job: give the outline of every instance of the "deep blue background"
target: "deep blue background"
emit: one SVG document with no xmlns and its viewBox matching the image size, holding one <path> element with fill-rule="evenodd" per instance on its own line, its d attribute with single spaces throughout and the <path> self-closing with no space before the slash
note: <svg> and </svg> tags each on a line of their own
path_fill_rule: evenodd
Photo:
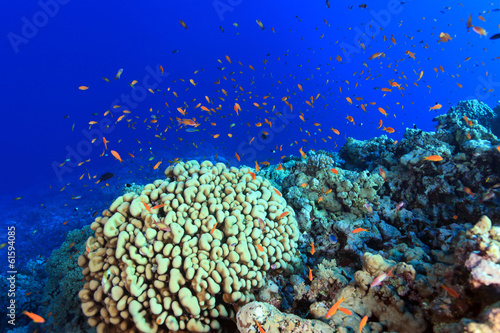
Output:
<svg viewBox="0 0 500 333">
<path fill-rule="evenodd" d="M 98 176 L 104 172 L 131 172 L 130 177 L 142 180 L 158 160 L 165 162 L 156 172 L 160 177 L 167 160 L 176 157 L 217 154 L 236 163 L 234 151 L 239 151 L 242 161 L 253 166 L 255 160 L 277 162 L 282 155 L 298 154 L 298 149 L 334 149 L 333 139 L 324 143 L 321 139 L 332 135 L 339 147 L 345 142 L 344 135 L 365 139 L 386 133 L 376 129 L 379 119 L 397 130 L 391 137 L 400 140 L 406 127 L 416 126 L 432 131 L 432 118 L 461 99 L 479 98 L 494 107 L 498 98 L 496 90 L 500 84 L 499 71 L 499 43 L 467 31 L 464 24 L 469 14 L 473 14 L 473 23 L 485 28 L 490 35 L 499 32 L 500 12 L 485 12 L 497 8 L 486 1 L 437 1 L 405 1 L 396 14 L 382 15 L 381 30 L 377 27 L 376 18 L 394 2 L 379 1 L 351 2 L 352 6 L 333 1 L 329 10 L 323 1 L 125 1 L 71 1 L 59 5 L 58 11 L 15 48 L 11 41 L 13 33 L 22 37 L 24 22 L 43 17 L 41 4 L 33 1 L 10 2 L 0 23 L 2 59 L 0 111 L 2 115 L 2 154 L 0 192 L 9 201 L 18 196 L 36 195 L 39 185 L 58 192 L 64 185 L 69 192 L 83 173 Z M 104 145 L 98 140 L 87 158 L 92 160 L 79 167 L 72 167 L 58 180 L 52 166 L 65 162 L 67 150 L 89 141 L 81 131 L 88 129 L 88 121 L 104 119 L 103 113 L 111 109 L 116 121 L 122 109 L 112 109 L 114 100 L 133 91 L 128 84 L 135 79 L 141 83 L 149 68 L 157 69 L 160 64 L 166 71 L 158 88 L 162 91 L 148 94 L 127 117 L 137 122 L 132 130 L 124 119 L 106 136 L 109 148 L 118 151 L 124 160 L 120 165 L 111 155 L 100 157 Z M 288 95 L 296 118 L 280 132 L 272 135 L 261 148 L 242 146 L 262 130 L 270 131 L 267 125 L 257 128 L 254 124 L 268 119 L 279 125 L 280 121 L 271 113 L 255 108 L 252 103 L 268 102 L 265 110 L 290 111 L 280 99 Z M 175 109 L 185 102 L 190 106 L 187 116 L 200 122 L 199 132 L 187 133 L 168 118 L 181 116 Z M 355 54 L 348 60 L 339 45 L 358 46 L 356 31 L 368 29 L 366 51 Z M 385 95 L 374 87 L 389 87 L 388 80 L 409 85 L 400 92 L 396 89 Z M 200 102 L 209 108 L 222 104 L 222 110 L 211 116 L 193 107 Z M 447 32 L 454 38 L 448 43 L 438 43 L 439 32 Z M 151 115 L 162 116 L 158 122 L 158 132 L 151 127 Z M 365 112 L 355 106 L 366 102 L 377 102 Z M 318 94 L 322 96 L 310 108 L 304 101 Z M 236 117 L 233 108 L 236 96 L 243 110 Z M 368 57 L 376 52 L 384 52 L 386 57 L 369 61 Z M 422 69 L 425 73 L 417 88 L 413 83 Z M 440 111 L 428 111 L 437 101 L 444 106 Z M 120 80 L 112 80 L 119 68 L 125 69 Z M 168 126 L 164 141 L 155 138 Z M 346 115 L 354 116 L 356 127 L 346 121 Z M 415 61 L 404 54 L 407 49 L 415 53 Z M 227 4 L 223 14 L 213 5 Z M 376 110 L 382 106 L 390 116 L 385 117 Z M 270 153 L 278 145 L 283 145 L 283 152 Z M 246 92 L 240 97 L 236 84 L 240 84 Z M 330 130 L 332 126 L 341 131 L 338 137 Z M 306 123 L 297 118 L 300 112 L 304 112 Z M 222 88 L 229 92 L 227 97 L 216 91 Z M 90 86 L 88 91 L 77 90 L 80 85 Z M 255 20 L 263 21 L 265 29 L 261 30 Z M 179 23 L 179 19 L 187 23 L 187 31 Z M 445 72 L 433 72 L 441 64 Z M 353 98 L 354 105 L 347 104 L 346 97 Z M 486 23 L 476 18 L 483 12 Z M 215 100 L 208 106 L 205 95 Z M 195 88 L 189 82 L 189 78 L 198 83 Z M 338 54 L 343 58 L 341 64 L 335 59 Z M 110 84 L 102 80 L 103 75 L 110 79 Z M 214 140 L 211 135 L 219 133 L 220 137 Z M 268 93 L 272 96 L 266 100 L 261 99 Z M 368 4 L 366 9 L 358 7 L 363 3 Z M 395 37 L 396 46 L 388 39 Z M 230 56 L 232 65 L 224 58 Z"/>
</svg>

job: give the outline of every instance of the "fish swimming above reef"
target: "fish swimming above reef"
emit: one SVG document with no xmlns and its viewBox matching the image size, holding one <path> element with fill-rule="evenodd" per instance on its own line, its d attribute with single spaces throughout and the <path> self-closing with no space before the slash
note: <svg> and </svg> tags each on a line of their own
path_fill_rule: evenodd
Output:
<svg viewBox="0 0 500 333">
<path fill-rule="evenodd" d="M 101 176 L 96 183 L 101 183 L 99 182 L 105 181 L 113 177 L 114 175 L 114 174 L 109 172 L 107 173 L 106 173 L 102 175 Z"/>
</svg>

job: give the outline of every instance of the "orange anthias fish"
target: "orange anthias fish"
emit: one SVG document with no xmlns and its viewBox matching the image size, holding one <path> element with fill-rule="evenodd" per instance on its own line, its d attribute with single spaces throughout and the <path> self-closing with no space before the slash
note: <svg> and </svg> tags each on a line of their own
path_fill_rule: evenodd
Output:
<svg viewBox="0 0 500 333">
<path fill-rule="evenodd" d="M 121 162 L 123 162 L 120 156 L 116 151 L 112 150 L 111 149 L 111 153 L 115 158 Z"/>
<path fill-rule="evenodd" d="M 145 207 L 148 212 L 151 212 L 151 208 L 145 203 L 142 201 L 141 201 Z"/>
<path fill-rule="evenodd" d="M 408 55 L 413 59 L 415 59 L 415 54 L 408 50 L 404 52 L 406 53 L 404 54 Z"/>
<path fill-rule="evenodd" d="M 461 297 L 460 296 L 456 291 L 449 287 L 443 284 L 441 284 L 441 287 L 446 290 L 447 293 L 451 296 L 457 298 Z"/>
<path fill-rule="evenodd" d="M 279 215 L 278 220 L 279 220 L 284 217 L 285 217 L 290 213 L 287 211 L 285 212 L 283 212 L 283 213 Z"/>
<path fill-rule="evenodd" d="M 314 255 L 315 251 L 314 243 L 312 242 L 310 243 L 311 249 L 310 251 L 311 255 Z"/>
<path fill-rule="evenodd" d="M 475 196 L 475 192 L 474 194 L 471 189 L 468 187 L 463 187 L 463 191 L 471 196 Z"/>
<path fill-rule="evenodd" d="M 338 174 L 338 170 L 334 168 L 333 167 L 330 171 L 336 175 Z"/>
<path fill-rule="evenodd" d="M 283 170 L 283 168 L 280 162 L 279 163 L 279 164 L 277 168 L 274 170 Z"/>
<path fill-rule="evenodd" d="M 424 160 L 437 162 L 435 161 L 441 161 L 444 159 L 441 156 L 437 155 L 430 155 L 432 156 L 428 156 L 423 159 Z"/>
<path fill-rule="evenodd" d="M 308 276 L 310 281 L 312 282 L 313 278 L 313 276 L 312 271 L 310 267 L 308 267 L 309 269 L 309 275 Z"/>
<path fill-rule="evenodd" d="M 375 53 L 369 57 L 369 60 L 371 60 L 381 57 L 385 57 L 385 54 L 381 52 L 376 52 L 378 53 Z"/>
<path fill-rule="evenodd" d="M 387 273 L 383 273 L 376 277 L 370 285 L 370 287 L 373 287 L 381 285 L 384 280 L 388 277 L 395 277 L 391 274 L 394 268 L 393 266 Z"/>
<path fill-rule="evenodd" d="M 177 118 L 178 124 L 179 125 L 191 126 L 198 127 L 200 124 L 196 122 L 191 119 L 181 119 Z"/>
<path fill-rule="evenodd" d="M 253 181 L 254 179 L 255 181 L 256 177 L 255 173 L 254 173 L 250 171 L 248 171 L 247 174 L 250 174 L 252 178 Z"/>
<path fill-rule="evenodd" d="M 354 120 L 352 116 L 347 116 L 346 119 L 351 122 L 353 123 L 354 126 L 355 124 Z"/>
<path fill-rule="evenodd" d="M 152 209 L 158 209 L 166 206 L 166 204 L 158 204 L 160 205 L 153 206 Z"/>
<path fill-rule="evenodd" d="M 342 312 L 347 315 L 352 315 L 352 312 L 349 310 L 345 308 L 341 307 L 340 306 L 338 310 Z"/>
<path fill-rule="evenodd" d="M 214 226 L 212 228 L 210 232 L 211 236 L 213 234 L 217 226 L 218 222 L 216 222 Z"/>
<path fill-rule="evenodd" d="M 276 189 L 274 189 L 275 193 L 279 196 L 281 197 L 282 196 L 281 192 Z"/>
<path fill-rule="evenodd" d="M 302 156 L 302 158 L 306 158 L 306 154 L 303 152 L 302 147 L 299 149 L 299 151 Z"/>
<path fill-rule="evenodd" d="M 473 26 L 471 22 L 472 20 L 472 15 L 470 14 L 467 21 L 466 26 L 467 29 L 474 27 Z"/>
<path fill-rule="evenodd" d="M 160 161 L 156 163 L 153 167 L 154 170 L 158 169 L 158 168 L 162 162 L 163 161 Z"/>
<path fill-rule="evenodd" d="M 450 35 L 447 33 L 441 32 L 439 36 L 441 42 L 447 42 L 452 39 Z"/>
<path fill-rule="evenodd" d="M 429 108 L 429 110 L 438 110 L 442 108 L 442 105 L 438 103 L 437 104 Z"/>
<path fill-rule="evenodd" d="M 262 231 L 265 231 L 265 224 L 263 220 L 259 217 L 258 220 L 259 225 Z"/>
<path fill-rule="evenodd" d="M 359 332 L 361 333 L 363 329 L 367 322 L 368 318 L 368 316 L 364 316 L 360 322 Z"/>
<path fill-rule="evenodd" d="M 487 34 L 486 30 L 484 28 L 476 26 L 475 26 L 471 28 L 473 29 L 472 30 L 481 36 L 486 36 Z"/>
<path fill-rule="evenodd" d="M 261 326 L 257 320 L 256 322 L 259 329 L 259 332 L 262 333 L 266 333 L 266 332 Z"/>
<path fill-rule="evenodd" d="M 327 320 L 330 317 L 335 314 L 340 305 L 344 300 L 344 299 L 342 296 L 341 299 L 334 304 L 328 311 L 326 315 Z"/>
<path fill-rule="evenodd" d="M 362 231 L 366 232 L 369 230 L 362 228 L 357 228 L 353 230 L 352 233 L 355 233 L 364 232 Z"/>
<path fill-rule="evenodd" d="M 384 180 L 385 182 L 386 180 L 386 173 L 384 169 L 380 167 L 379 170 L 379 174 Z"/>
<path fill-rule="evenodd" d="M 390 127 L 383 127 L 383 131 L 386 131 L 387 133 L 391 133 L 390 134 L 395 132 L 394 128 Z"/>
<path fill-rule="evenodd" d="M 42 317 L 34 313 L 33 313 L 26 311 L 21 312 L 26 315 L 32 319 L 35 323 L 44 323 L 45 321 L 46 320 Z"/>
</svg>

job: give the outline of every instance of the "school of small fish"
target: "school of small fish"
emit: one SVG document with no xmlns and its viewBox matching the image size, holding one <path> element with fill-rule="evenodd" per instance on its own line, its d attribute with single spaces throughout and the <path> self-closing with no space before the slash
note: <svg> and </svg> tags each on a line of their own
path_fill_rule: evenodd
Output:
<svg viewBox="0 0 500 333">
<path fill-rule="evenodd" d="M 173 79 L 164 86 L 147 90 L 154 102 L 141 110 L 129 110 L 126 106 L 115 104 L 110 109 L 94 113 L 85 125 L 90 130 L 95 126 L 123 126 L 130 130 L 129 137 L 135 139 L 136 145 L 121 144 L 125 138 L 115 137 L 112 133 L 98 142 L 101 146 L 99 158 L 108 158 L 111 163 L 129 163 L 140 158 L 141 168 L 149 168 L 161 173 L 160 167 L 164 160 L 158 157 L 164 149 L 181 151 L 186 148 L 196 149 L 207 142 L 220 153 L 225 149 L 226 140 L 243 141 L 246 147 L 259 144 L 253 140 L 265 142 L 275 128 L 282 128 L 292 134 L 279 136 L 293 138 L 286 141 L 272 140 L 272 153 L 280 152 L 282 156 L 266 160 L 258 156 L 252 157 L 254 171 L 248 171 L 249 177 L 254 181 L 262 165 L 278 164 L 274 172 L 283 172 L 282 159 L 291 154 L 306 158 L 309 149 L 336 149 L 362 125 L 387 135 L 404 132 L 405 124 L 397 121 L 397 115 L 404 115 L 414 102 L 411 98 L 419 93 L 432 94 L 431 84 L 443 84 L 439 75 L 447 75 L 452 82 L 450 90 L 455 91 L 467 83 L 460 80 L 461 71 L 486 65 L 481 60 L 468 57 L 458 63 L 437 63 L 429 57 L 420 57 L 427 50 L 439 50 L 449 43 L 455 43 L 461 38 L 477 40 L 488 36 L 488 32 L 476 23 L 483 24 L 491 10 L 486 10 L 475 19 L 472 15 L 464 19 L 464 29 L 455 34 L 450 31 L 435 31 L 427 41 L 413 41 L 419 31 L 414 36 L 404 32 L 379 30 L 358 40 L 352 50 L 329 55 L 323 64 L 305 69 L 305 64 L 298 65 L 288 77 L 276 77 L 270 72 L 277 63 L 288 65 L 293 55 L 287 51 L 279 55 L 265 56 L 260 63 L 244 63 L 230 54 L 221 54 L 216 65 L 218 76 L 206 78 L 205 69 L 193 69 L 193 73 L 182 78 Z M 78 179 L 105 186 L 113 174 L 100 176 L 92 173 L 89 163 L 98 157 L 93 157 L 79 163 L 82 174 Z M 130 71 L 120 68 L 110 73 L 112 80 L 100 75 L 95 75 L 109 84 L 126 81 L 131 89 L 138 89 L 139 84 Z M 334 44 L 343 43 L 342 38 L 332 38 L 332 25 L 325 19 L 317 19 L 317 38 Z M 326 319 L 333 317 L 338 310 L 347 315 L 353 315 L 350 310 L 341 306 L 344 301 L 342 296 L 327 310 Z M 280 35 L 279 30 L 255 18 L 256 33 Z M 439 110 L 447 105 L 442 96 L 436 96 L 436 101 L 417 112 L 425 113 Z M 333 74 L 340 66 L 350 66 L 354 84 L 344 77 L 333 78 Z M 393 276 L 392 268 L 373 279 L 370 288 L 376 288 Z M 235 163 L 248 159 L 244 149 L 226 153 Z M 100 85 L 95 83 L 76 86 L 84 98 Z M 133 130 L 142 125 L 153 134 L 150 138 L 134 137 Z M 446 163 L 446 156 L 430 155 L 423 158 L 424 163 Z M 225 33 L 231 29 L 237 30 L 240 24 L 236 22 L 213 28 Z M 190 32 L 189 20 L 179 20 L 178 33 Z M 360 237 L 371 230 L 359 227 L 352 229 L 352 237 Z M 36 323 L 44 323 L 45 319 L 34 313 L 22 312 Z M 259 87 L 261 77 L 273 87 L 273 91 L 262 91 Z M 445 285 L 440 286 L 455 299 L 461 297 L 456 291 Z M 291 126 L 285 128 L 281 119 L 285 114 L 291 119 Z M 359 324 L 359 333 L 363 330 L 369 319 L 364 315 Z M 311 283 L 314 279 L 314 268 L 308 267 L 307 276 Z M 351 66 L 348 58 L 360 58 L 360 66 Z M 150 212 L 165 205 L 150 206 L 143 202 L 144 208 Z M 163 64 L 156 67 L 159 76 L 166 76 Z M 337 237 L 332 233 L 327 237 L 332 245 L 337 243 Z M 374 214 L 372 206 L 367 202 L 364 207 L 369 215 Z M 211 235 L 220 231 L 217 221 L 210 230 Z M 309 254 L 316 255 L 315 243 L 311 240 Z M 333 190 L 328 189 L 318 197 L 318 203 Z M 385 181 L 389 175 L 380 167 L 379 174 Z M 391 69 L 391 77 L 383 77 L 381 71 Z M 183 97 L 194 91 L 197 97 L 187 100 Z M 500 39 L 500 32 L 490 35 L 489 40 Z M 343 176 L 333 167 L 329 172 L 338 177 Z M 493 197 L 493 192 L 483 195 L 483 202 Z M 266 227 L 265 222 L 259 218 L 259 225 L 263 232 Z M 406 204 L 402 202 L 395 207 L 395 214 Z M 279 221 L 290 213 L 286 211 L 277 216 Z M 476 195 L 465 186 L 463 191 L 472 196 Z M 255 321 L 260 333 L 265 332 L 260 323 Z M 475 122 L 465 117 L 466 122 L 471 128 Z M 265 251 L 261 244 L 254 244 L 258 251 Z M 157 225 L 161 230 L 170 231 L 165 225 Z M 364 121 L 367 114 L 376 121 Z M 177 158 L 164 162 L 175 163 L 181 159 Z M 302 68 L 307 75 L 296 75 Z M 360 10 L 367 9 L 367 4 L 359 5 Z M 394 49 L 397 44 L 404 45 L 402 49 Z M 391 95 L 392 103 L 383 99 Z M 309 183 L 301 183 L 302 188 L 308 187 Z M 340 130 L 342 124 L 350 130 Z M 273 189 L 278 196 L 282 195 L 279 190 Z M 301 43 L 305 38 L 296 36 Z M 103 283 L 108 276 L 104 272 Z M 80 199 L 79 195 L 71 198 Z"/>
</svg>

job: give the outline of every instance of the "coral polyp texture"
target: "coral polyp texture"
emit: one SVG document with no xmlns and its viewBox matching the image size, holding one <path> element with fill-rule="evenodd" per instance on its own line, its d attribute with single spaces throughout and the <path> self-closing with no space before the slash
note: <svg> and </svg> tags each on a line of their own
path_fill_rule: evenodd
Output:
<svg viewBox="0 0 500 333">
<path fill-rule="evenodd" d="M 132 192 L 119 197 L 92 223 L 91 229 L 96 233 L 86 241 L 86 252 L 78 260 L 86 281 L 79 295 L 84 313 L 88 318 L 88 323 L 100 332 L 164 332 L 175 331 L 206 332 L 219 330 L 223 319 L 234 319 L 237 309 L 256 298 L 252 294 L 265 285 L 266 276 L 289 273 L 298 262 L 297 253 L 298 228 L 294 211 L 269 181 L 251 174 L 247 168 L 228 168 L 222 163 L 188 161 L 168 167 L 165 172 L 166 179 L 145 185 L 140 195 Z"/>
</svg>

